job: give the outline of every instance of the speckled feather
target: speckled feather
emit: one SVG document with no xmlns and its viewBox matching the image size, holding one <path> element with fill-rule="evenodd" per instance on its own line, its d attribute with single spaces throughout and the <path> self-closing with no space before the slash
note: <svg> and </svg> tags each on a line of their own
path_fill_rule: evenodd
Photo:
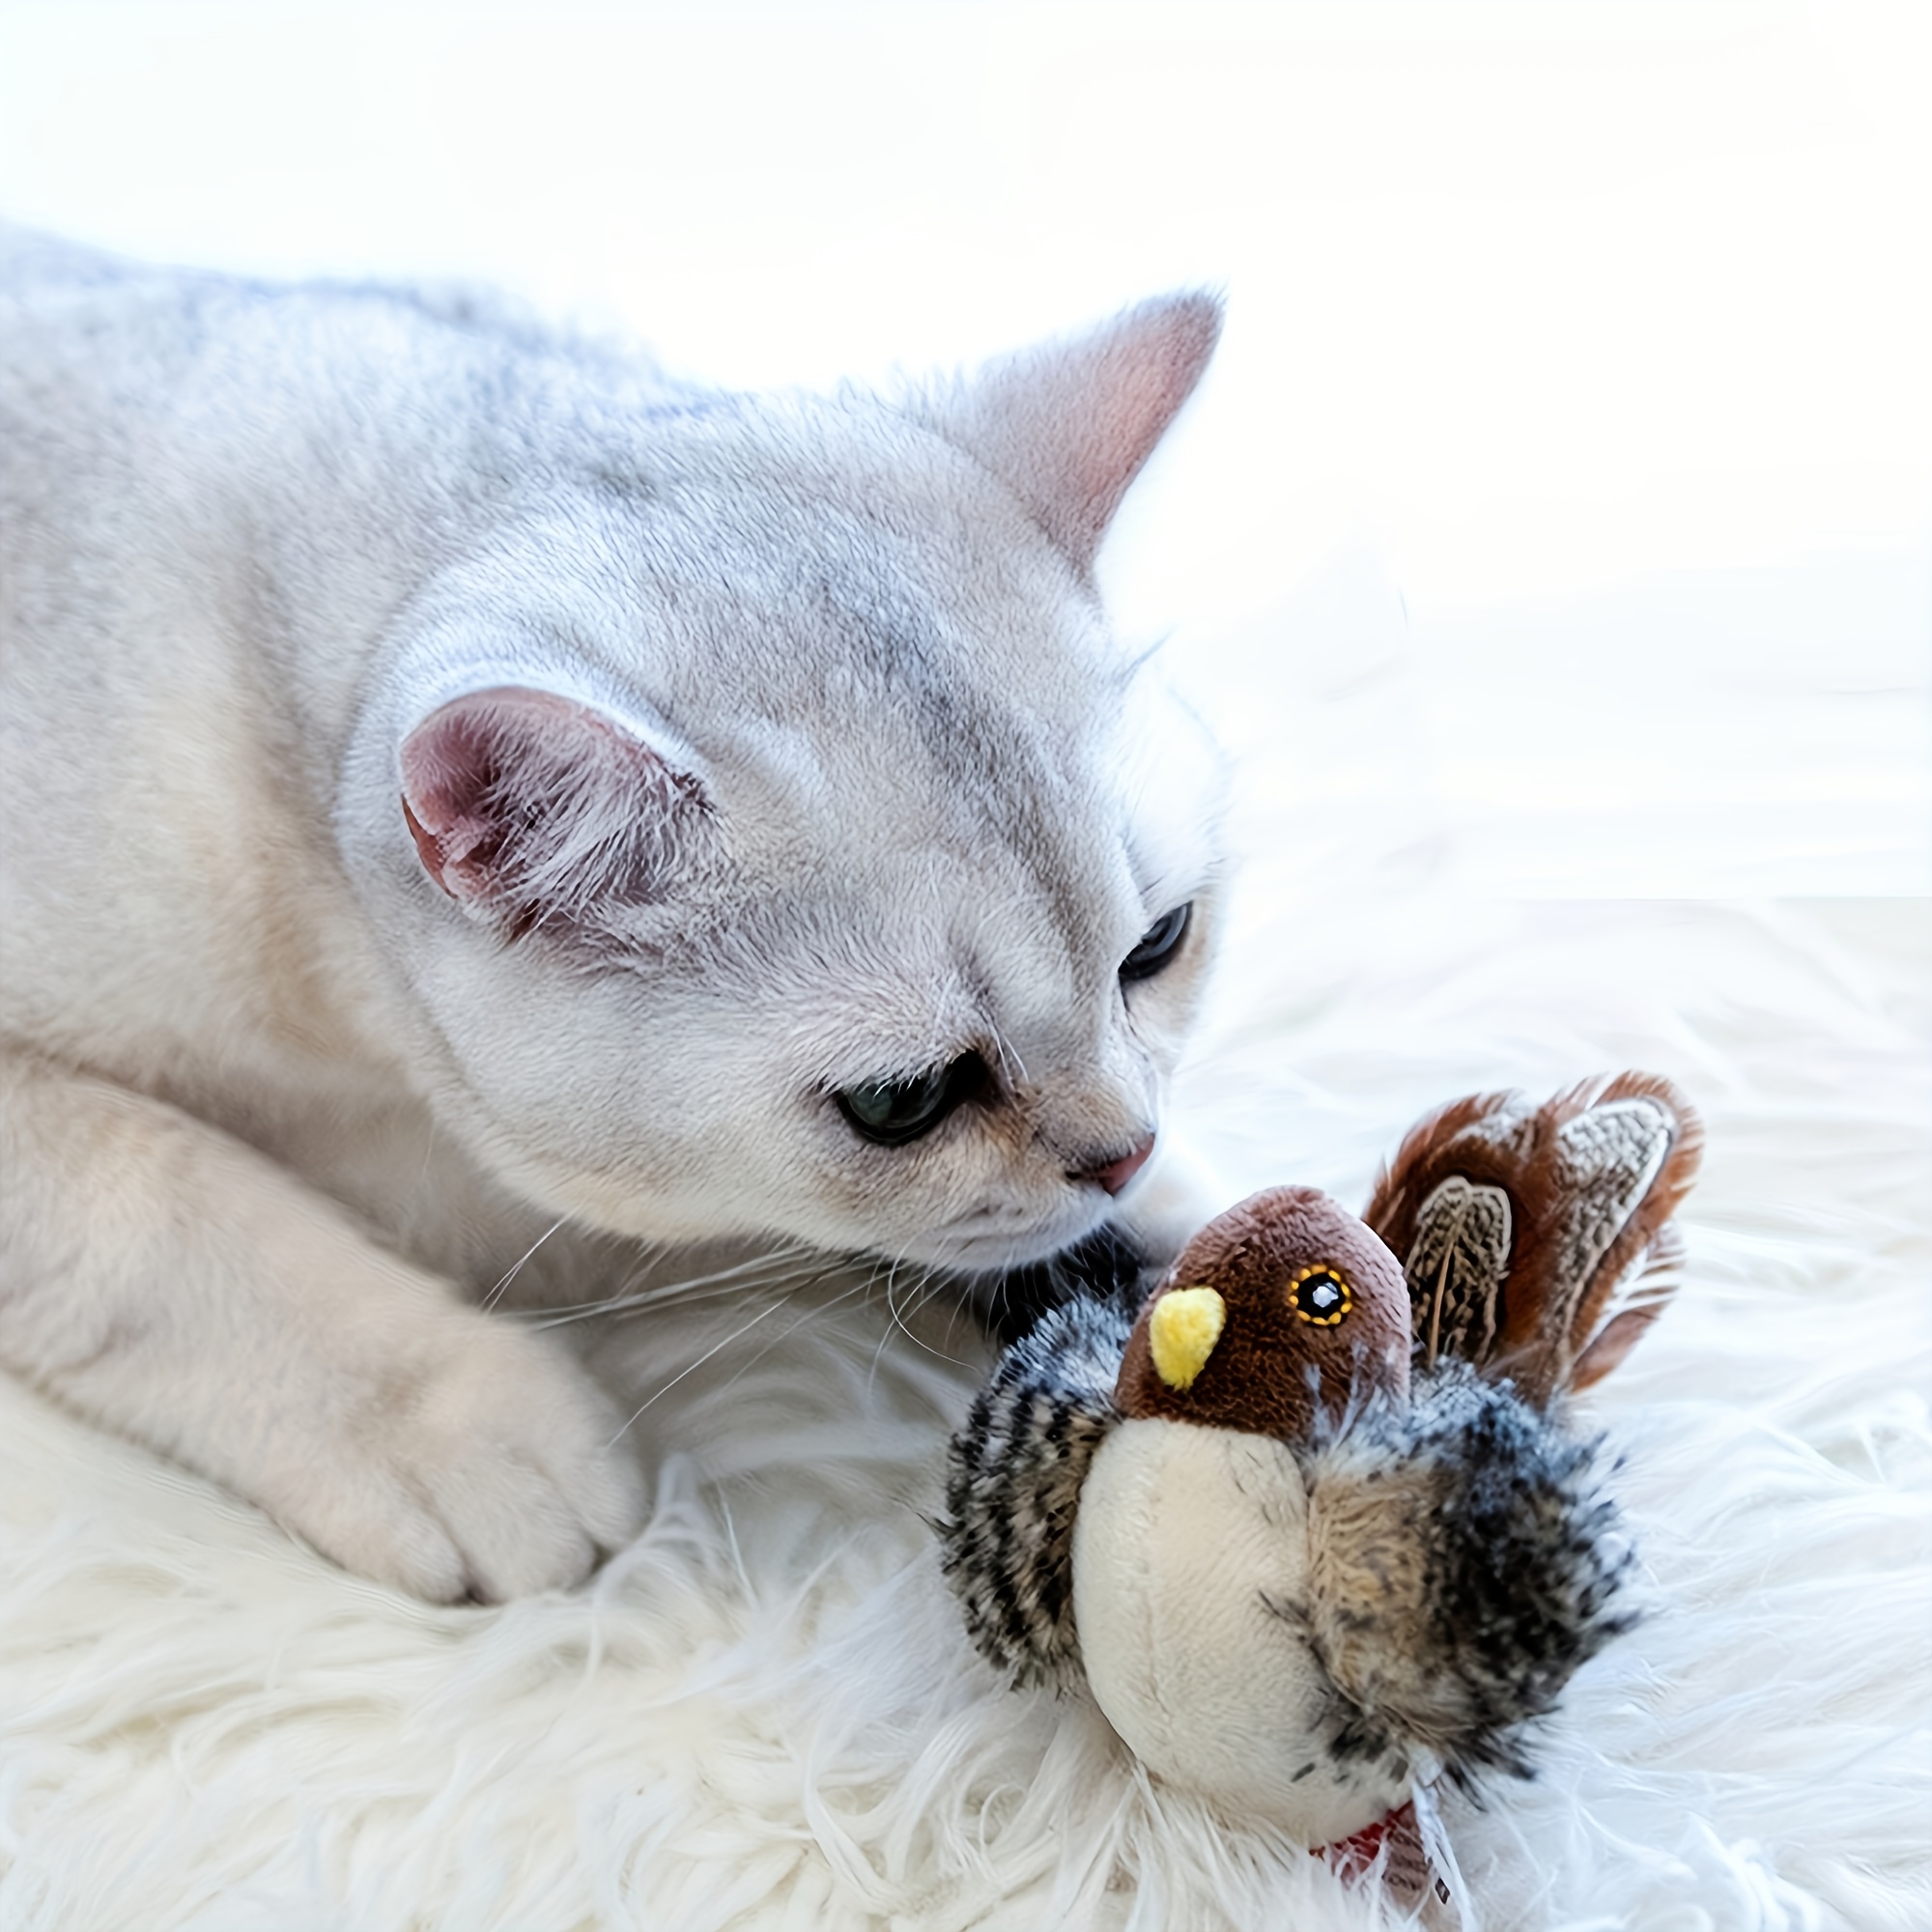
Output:
<svg viewBox="0 0 1932 1932">
<path fill-rule="evenodd" d="M 1082 1295 L 1052 1311 L 1006 1351 L 950 1449 L 946 1520 L 940 1525 L 945 1568 L 962 1602 L 969 1633 L 982 1654 L 1019 1684 L 1047 1683 L 1065 1687 L 1081 1681 L 1072 1595 L 1072 1535 L 1079 1492 L 1099 1445 L 1119 1418 L 1113 1390 L 1133 1317 L 1114 1301 Z"/>
<path fill-rule="evenodd" d="M 1333 1424 L 1322 1421 L 1298 1458 L 1308 1492 L 1315 1587 L 1306 1605 L 1277 1606 L 1305 1632 L 1336 1693 L 1326 1743 L 1336 1757 L 1378 1756 L 1410 1772 L 1432 1761 L 1462 1784 L 1492 1769 L 1527 1775 L 1526 1727 L 1551 1711 L 1573 1672 L 1635 1619 L 1616 1603 L 1632 1555 L 1614 1506 L 1597 1482 L 1597 1450 L 1463 1362 L 1446 1362 L 1415 1378 L 1407 1406 L 1373 1400 Z"/>
</svg>

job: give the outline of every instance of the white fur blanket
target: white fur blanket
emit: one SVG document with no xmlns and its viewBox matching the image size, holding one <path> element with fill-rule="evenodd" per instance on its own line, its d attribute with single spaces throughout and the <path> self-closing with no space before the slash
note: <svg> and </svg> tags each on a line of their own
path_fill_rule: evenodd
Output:
<svg viewBox="0 0 1932 1932">
<path fill-rule="evenodd" d="M 346 1577 L 217 1492 L 0 1383 L 0 1927 L 8 1932 L 611 1927 L 1368 1927 L 1386 1910 L 1293 1847 L 1236 1831 L 1146 1782 L 1089 1708 L 1004 1690 L 969 1651 L 928 1533 L 945 1442 L 985 1365 L 973 1329 L 910 1280 L 766 1272 L 699 1286 L 586 1340 L 642 1410 L 660 1503 L 650 1531 L 581 1593 L 495 1609 L 431 1609 Z M 1210 1026 L 1177 1109 L 1236 1189 L 1304 1178 L 1359 1204 L 1377 1160 L 1424 1107 L 1481 1086 L 1549 1088 L 1596 1068 L 1645 1065 L 1675 1075 L 1707 1110 L 1711 1152 L 1690 1217 L 1687 1288 L 1590 1410 L 1624 1460 L 1616 1485 L 1642 1541 L 1646 1621 L 1581 1673 L 1544 1744 L 1538 1779 L 1447 1810 L 1471 1920 L 1490 1927 L 1918 1931 L 1932 1922 L 1928 1710 L 1932 1149 L 1926 1050 L 1932 930 L 1925 900 L 1693 901 L 1495 896 L 1496 871 L 1550 846 L 1549 813 L 1460 810 L 1454 785 L 1389 762 L 1427 687 L 1413 668 L 1321 695 L 1306 662 L 1226 646 L 1216 663 L 1251 775 L 1236 831 L 1251 856 Z M 1667 849 L 1634 806 L 1596 815 L 1599 850 Z M 1573 692 L 1572 722 L 1608 756 L 1620 728 Z M 1462 693 L 1522 704 L 1522 685 L 1494 672 Z M 1318 641 L 1328 621 L 1301 614 L 1269 635 Z M 1683 839 L 1723 832 L 1687 804 Z"/>
</svg>

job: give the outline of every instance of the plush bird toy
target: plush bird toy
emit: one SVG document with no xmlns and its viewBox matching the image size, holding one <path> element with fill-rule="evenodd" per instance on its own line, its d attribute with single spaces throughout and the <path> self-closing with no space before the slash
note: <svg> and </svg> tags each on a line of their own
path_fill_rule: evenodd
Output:
<svg viewBox="0 0 1932 1932">
<path fill-rule="evenodd" d="M 1672 1291 L 1679 1249 L 1670 1216 L 1693 1180 L 1703 1137 L 1695 1113 L 1666 1080 L 1625 1073 L 1533 1105 L 1509 1093 L 1456 1101 L 1410 1131 L 1359 1220 L 1316 1189 L 1280 1186 L 1245 1201 L 1201 1231 L 1135 1316 L 1097 1294 L 1063 1303 L 1008 1350 L 952 1448 L 944 1556 L 977 1647 L 1016 1682 L 1085 1688 L 1150 1771 L 1234 1812 L 1264 1816 L 1352 1870 L 1376 1856 L 1420 1884 L 1412 1796 L 1444 1778 L 1468 1785 L 1489 1772 L 1527 1773 L 1523 1737 L 1583 1662 L 1629 1623 L 1616 1599 L 1631 1554 L 1592 1473 L 1596 1447 L 1569 1432 L 1563 1399 L 1614 1367 Z"/>
</svg>

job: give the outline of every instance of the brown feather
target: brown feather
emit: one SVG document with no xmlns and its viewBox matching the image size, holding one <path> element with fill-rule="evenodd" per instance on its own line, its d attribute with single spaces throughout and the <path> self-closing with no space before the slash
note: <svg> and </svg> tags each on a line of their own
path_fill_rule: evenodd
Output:
<svg viewBox="0 0 1932 1932">
<path fill-rule="evenodd" d="M 1704 1141 L 1700 1120 L 1678 1089 L 1661 1076 L 1628 1072 L 1582 1082 L 1537 1108 L 1513 1092 L 1473 1095 L 1441 1108 L 1413 1128 L 1378 1179 L 1364 1218 L 1406 1264 L 1416 1349 L 1424 1366 L 1445 1355 L 1462 1356 L 1492 1376 L 1506 1376 L 1539 1405 L 1602 1378 L 1622 1358 L 1674 1290 L 1680 1246 L 1668 1221 L 1694 1180 Z"/>
</svg>

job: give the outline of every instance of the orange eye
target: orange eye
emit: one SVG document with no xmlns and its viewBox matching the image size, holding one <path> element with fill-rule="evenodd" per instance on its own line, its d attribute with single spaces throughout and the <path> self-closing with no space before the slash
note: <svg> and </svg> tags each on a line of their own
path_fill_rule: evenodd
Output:
<svg viewBox="0 0 1932 1932">
<path fill-rule="evenodd" d="M 1337 1326 L 1352 1310 L 1352 1296 L 1348 1282 L 1338 1271 L 1324 1264 L 1317 1264 L 1299 1270 L 1293 1278 L 1288 1293 L 1289 1305 L 1298 1320 L 1319 1326 Z"/>
</svg>

